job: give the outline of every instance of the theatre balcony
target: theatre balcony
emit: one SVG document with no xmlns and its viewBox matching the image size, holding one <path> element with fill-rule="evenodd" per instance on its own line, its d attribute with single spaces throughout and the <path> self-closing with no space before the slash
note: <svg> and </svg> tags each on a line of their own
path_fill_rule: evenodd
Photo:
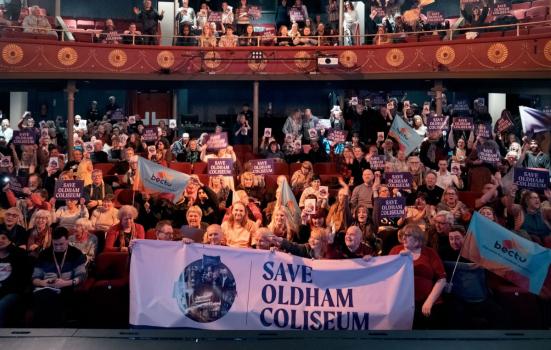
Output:
<svg viewBox="0 0 551 350">
<path fill-rule="evenodd" d="M 549 78 L 551 74 L 551 20 L 502 26 L 486 27 L 473 39 L 467 39 L 473 35 L 457 30 L 425 33 L 388 34 L 389 43 L 380 45 L 332 46 L 321 46 L 322 40 L 315 40 L 313 46 L 295 46 L 289 47 L 273 46 L 274 38 L 259 37 L 256 46 L 228 48 L 208 48 L 181 46 L 154 46 L 92 43 L 93 33 L 89 34 L 90 38 L 76 40 L 73 32 L 60 30 L 58 40 L 53 36 L 25 33 L 7 28 L 0 32 L 0 75 L 2 79 L 100 79 L 153 80 L 331 80 L 464 78 Z"/>
</svg>

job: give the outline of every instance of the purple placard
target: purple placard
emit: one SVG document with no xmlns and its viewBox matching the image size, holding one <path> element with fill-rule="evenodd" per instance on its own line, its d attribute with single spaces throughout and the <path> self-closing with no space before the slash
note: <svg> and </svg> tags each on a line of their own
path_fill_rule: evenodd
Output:
<svg viewBox="0 0 551 350">
<path fill-rule="evenodd" d="M 207 170 L 208 175 L 213 176 L 221 175 L 224 176 L 229 176 L 233 175 L 233 159 L 208 159 Z"/>
<path fill-rule="evenodd" d="M 55 184 L 54 197 L 61 200 L 79 200 L 83 197 L 84 180 L 56 180 Z"/>
<path fill-rule="evenodd" d="M 210 13 L 208 17 L 208 21 L 211 22 L 221 22 L 222 20 L 222 12 L 213 12 L 215 11 L 211 12 Z"/>
<path fill-rule="evenodd" d="M 289 15 L 291 22 L 302 22 L 306 19 L 304 19 L 304 15 L 301 9 L 295 8 L 291 8 L 289 11 Z"/>
<path fill-rule="evenodd" d="M 429 132 L 436 131 L 447 130 L 448 119 L 450 119 L 446 116 L 429 116 L 427 119 L 427 129 Z"/>
<path fill-rule="evenodd" d="M 19 196 L 23 195 L 23 188 L 26 187 L 22 185 L 18 179 L 10 175 L 8 185 L 9 183 L 9 188 L 17 197 L 21 197 Z"/>
<path fill-rule="evenodd" d="M 498 163 L 501 161 L 501 157 L 497 150 L 493 147 L 484 146 L 482 147 L 481 147 L 478 153 L 478 158 L 484 162 L 493 164 Z"/>
<path fill-rule="evenodd" d="M 430 10 L 426 12 L 426 22 L 429 24 L 438 24 L 444 22 L 444 16 L 442 12 L 440 11 L 439 11 Z"/>
<path fill-rule="evenodd" d="M 475 130 L 475 136 L 479 137 L 478 136 L 490 139 L 492 135 L 492 128 L 490 124 L 477 124 Z"/>
<path fill-rule="evenodd" d="M 454 111 L 454 112 L 463 113 L 467 113 L 470 111 L 470 107 L 469 102 L 467 99 L 459 99 L 461 100 L 457 100 L 453 107 Z"/>
<path fill-rule="evenodd" d="M 387 186 L 391 188 L 396 188 L 411 189 L 413 177 L 411 173 L 407 172 L 389 172 L 384 174 L 384 176 Z"/>
<path fill-rule="evenodd" d="M 144 129 L 144 131 L 142 137 L 142 141 L 147 142 L 154 142 L 157 140 L 158 136 L 158 127 L 156 126 L 146 126 Z"/>
<path fill-rule="evenodd" d="M 538 190 L 545 189 L 549 186 L 550 180 L 549 171 L 544 169 L 540 170 L 539 169 L 519 168 L 514 168 L 513 178 L 514 182 L 518 187 L 531 189 Z"/>
<path fill-rule="evenodd" d="M 406 199 L 405 197 L 395 197 L 391 198 L 376 198 L 376 204 L 378 208 L 378 213 L 379 221 L 383 220 L 381 219 L 398 218 L 403 217 L 405 213 Z"/>
<path fill-rule="evenodd" d="M 504 132 L 512 128 L 514 125 L 510 118 L 508 116 L 504 116 L 497 120 L 496 127 L 497 131 L 500 133 Z"/>
<path fill-rule="evenodd" d="M 34 132 L 30 131 L 14 131 L 13 133 L 13 137 L 12 141 L 14 145 L 31 145 L 35 144 L 35 136 Z"/>
<path fill-rule="evenodd" d="M 335 142 L 336 143 L 343 143 L 345 142 L 347 137 L 348 131 L 344 130 L 332 130 L 328 136 L 328 139 Z"/>
<path fill-rule="evenodd" d="M 117 109 L 111 113 L 111 115 L 110 119 L 113 120 L 118 120 L 116 121 L 124 120 L 124 115 L 122 110 L 121 109 Z"/>
<path fill-rule="evenodd" d="M 457 117 L 453 118 L 453 129 L 457 131 L 472 131 L 474 128 L 473 118 L 471 117 Z"/>
<path fill-rule="evenodd" d="M 385 157 L 382 155 L 378 155 L 376 156 L 372 156 L 369 163 L 370 165 L 371 170 L 380 170 L 384 169 L 385 163 Z"/>
<path fill-rule="evenodd" d="M 258 175 L 264 175 L 273 174 L 274 172 L 274 159 L 258 159 L 256 160 L 250 160 L 251 168 L 252 173 Z"/>
<path fill-rule="evenodd" d="M 210 134 L 209 133 L 209 137 L 207 141 L 207 149 L 210 150 L 217 150 L 226 148 L 228 145 L 228 137 L 227 132 L 220 132 L 222 133 Z"/>
</svg>

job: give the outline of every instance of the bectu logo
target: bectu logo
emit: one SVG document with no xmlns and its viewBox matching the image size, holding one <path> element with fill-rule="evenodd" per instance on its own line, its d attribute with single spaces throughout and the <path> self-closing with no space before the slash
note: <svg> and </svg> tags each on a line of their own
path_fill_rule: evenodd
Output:
<svg viewBox="0 0 551 350">
<path fill-rule="evenodd" d="M 160 171 L 155 174 L 152 174 L 150 180 L 155 182 L 161 185 L 169 186 L 173 186 L 172 185 L 171 181 L 173 180 L 173 176 L 171 176 L 167 173 L 164 171 Z"/>
<path fill-rule="evenodd" d="M 501 242 L 495 241 L 494 248 L 506 255 L 507 255 L 524 264 L 527 260 L 527 258 L 521 254 L 526 253 L 525 249 L 518 243 L 515 240 L 512 239 L 508 240 L 502 240 Z"/>
</svg>

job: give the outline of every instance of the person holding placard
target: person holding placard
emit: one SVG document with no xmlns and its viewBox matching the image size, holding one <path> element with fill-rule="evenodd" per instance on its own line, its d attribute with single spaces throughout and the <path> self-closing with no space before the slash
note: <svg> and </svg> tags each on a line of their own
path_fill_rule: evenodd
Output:
<svg viewBox="0 0 551 350">
<path fill-rule="evenodd" d="M 235 11 L 235 15 L 237 26 L 237 34 L 240 36 L 244 34 L 246 30 L 247 25 L 251 24 L 250 23 L 249 7 L 247 3 L 247 0 L 240 0 L 240 2 L 238 6 Z"/>
</svg>

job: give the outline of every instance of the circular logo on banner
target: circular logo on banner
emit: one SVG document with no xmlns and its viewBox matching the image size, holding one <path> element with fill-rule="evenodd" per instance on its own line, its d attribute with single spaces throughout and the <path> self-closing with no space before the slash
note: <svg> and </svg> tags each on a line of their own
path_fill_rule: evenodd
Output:
<svg viewBox="0 0 551 350">
<path fill-rule="evenodd" d="M 389 65 L 394 67 L 398 67 L 399 66 L 403 63 L 404 59 L 404 54 L 402 50 L 398 49 L 390 49 L 386 56 L 386 60 Z"/>
<path fill-rule="evenodd" d="M 208 323 L 213 322 L 221 318 L 229 311 L 233 304 L 237 295 L 236 282 L 234 277 L 229 268 L 222 263 L 219 256 L 208 256 L 204 255 L 202 259 L 193 262 L 186 266 L 176 283 L 175 290 L 175 296 L 179 307 L 186 317 L 196 322 L 203 323 Z"/>
<path fill-rule="evenodd" d="M 547 61 L 551 61 L 551 40 L 548 40 L 544 47 L 544 57 L 545 57 Z"/>
<path fill-rule="evenodd" d="M 17 64 L 22 60 L 24 55 L 23 50 L 19 45 L 13 44 L 9 44 L 5 46 L 4 47 L 2 51 L 2 57 L 5 62 L 12 65 Z"/>
<path fill-rule="evenodd" d="M 502 63 L 507 59 L 508 55 L 508 47 L 505 45 L 501 43 L 496 43 L 492 45 L 488 49 L 487 53 L 488 59 L 492 62 L 497 64 Z"/>
<path fill-rule="evenodd" d="M 294 58 L 295 58 L 294 62 L 296 67 L 300 69 L 306 69 L 310 66 L 311 62 L 311 55 L 306 51 L 299 51 L 295 53 Z"/>
<path fill-rule="evenodd" d="M 57 57 L 59 62 L 64 65 L 66 66 L 70 66 L 75 64 L 78 59 L 78 55 L 77 51 L 72 48 L 68 47 L 64 47 L 58 51 Z"/>
<path fill-rule="evenodd" d="M 119 68 L 125 65 L 127 61 L 127 57 L 126 53 L 122 50 L 118 49 L 115 49 L 110 52 L 108 56 L 109 63 L 113 66 Z"/>
<path fill-rule="evenodd" d="M 263 52 L 261 51 L 254 51 L 250 53 L 248 61 L 248 66 L 251 70 L 256 72 L 261 71 L 263 71 L 267 65 L 267 61 Z"/>
<path fill-rule="evenodd" d="M 175 59 L 173 53 L 169 51 L 165 50 L 166 51 L 161 51 L 157 56 L 157 62 L 161 68 L 167 69 L 172 67 L 174 65 L 174 61 Z"/>
<path fill-rule="evenodd" d="M 357 57 L 356 53 L 350 50 L 346 50 L 341 53 L 339 57 L 339 63 L 346 68 L 353 68 L 357 63 L 358 58 Z"/>
<path fill-rule="evenodd" d="M 441 46 L 436 52 L 436 58 L 438 62 L 444 65 L 448 65 L 452 63 L 455 59 L 455 52 L 453 48 L 449 46 L 445 45 L 447 46 Z"/>
<path fill-rule="evenodd" d="M 203 58 L 204 64 L 207 68 L 211 69 L 215 69 L 220 66 L 221 62 L 221 58 L 220 54 L 214 51 L 210 51 L 206 53 L 205 53 Z"/>
</svg>

